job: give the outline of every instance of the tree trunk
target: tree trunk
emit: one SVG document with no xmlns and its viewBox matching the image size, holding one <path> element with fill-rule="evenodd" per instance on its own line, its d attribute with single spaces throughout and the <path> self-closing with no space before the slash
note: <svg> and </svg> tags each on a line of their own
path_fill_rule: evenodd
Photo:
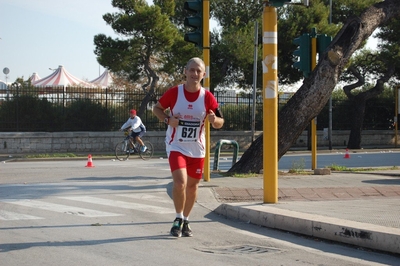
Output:
<svg viewBox="0 0 400 266">
<path fill-rule="evenodd" d="M 352 149 L 361 149 L 362 130 L 365 113 L 366 104 L 368 100 L 377 96 L 384 91 L 384 85 L 393 75 L 395 71 L 395 68 L 391 62 L 386 62 L 386 69 L 385 73 L 382 77 L 377 80 L 376 85 L 372 88 L 366 91 L 362 92 L 357 92 L 357 94 L 352 94 L 352 90 L 353 90 L 364 85 L 365 81 L 364 77 L 354 66 L 350 66 L 349 70 L 358 80 L 356 83 L 345 86 L 343 89 L 346 95 L 351 102 L 351 111 L 349 115 L 352 117 L 351 122 L 351 129 L 348 143 L 347 148 Z"/>
<path fill-rule="evenodd" d="M 365 97 L 356 97 L 352 102 L 352 111 L 350 115 L 352 116 L 351 123 L 351 129 L 349 138 L 347 148 L 352 149 L 361 149 L 361 137 L 363 122 L 365 114 L 365 111 L 366 101 Z"/>
<path fill-rule="evenodd" d="M 363 41 L 369 37 L 377 27 L 392 18 L 400 15 L 400 6 L 396 0 L 387 0 L 376 4 L 367 9 L 360 17 L 354 17 L 349 19 L 327 48 L 327 52 L 320 58 L 318 64 L 310 76 L 304 80 L 303 84 L 279 113 L 278 122 L 278 150 L 277 159 L 279 160 L 289 149 L 308 125 L 312 119 L 318 115 L 327 102 L 345 66 L 354 52 L 359 48 Z M 243 155 L 239 161 L 227 172 L 232 173 L 243 173 L 254 172 L 258 173 L 263 167 L 263 156 L 262 133 L 258 138 Z"/>
<path fill-rule="evenodd" d="M 157 100 L 155 97 L 155 89 L 157 86 L 159 79 L 158 75 L 157 74 L 151 67 L 148 59 L 145 64 L 144 64 L 148 79 L 148 82 L 143 86 L 143 90 L 146 92 L 146 96 L 143 99 L 140 106 L 139 111 L 138 113 L 139 117 L 143 115 L 147 108 L 148 104 L 148 103 L 152 101 L 157 102 Z M 150 86 L 149 90 L 147 87 Z"/>
<path fill-rule="evenodd" d="M 236 162 L 228 172 L 237 173 L 260 173 L 258 172 L 262 169 L 263 147 L 263 141 L 262 134 L 260 134 L 260 135 L 251 145 L 241 157 L 239 161 Z M 260 166 L 261 163 L 261 169 Z M 257 169 L 259 170 L 254 170 Z"/>
</svg>

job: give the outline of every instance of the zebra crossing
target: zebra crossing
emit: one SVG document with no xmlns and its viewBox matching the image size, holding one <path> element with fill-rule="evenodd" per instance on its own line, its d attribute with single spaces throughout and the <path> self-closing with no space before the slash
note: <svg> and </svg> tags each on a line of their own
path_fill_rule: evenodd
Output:
<svg viewBox="0 0 400 266">
<path fill-rule="evenodd" d="M 147 194 L 141 193 L 114 194 L 111 200 L 109 195 L 98 195 L 94 196 L 86 195 L 73 195 L 59 196 L 47 198 L 35 199 L 0 199 L 0 221 L 32 220 L 45 219 L 47 218 L 36 214 L 37 213 L 42 214 L 42 211 L 53 213 L 64 214 L 88 218 L 123 216 L 127 214 L 123 211 L 127 209 L 142 212 L 147 212 L 161 214 L 169 214 L 174 212 L 172 201 L 165 196 L 151 194 Z M 105 211 L 104 208 L 111 209 L 111 211 Z M 85 207 L 81 207 L 84 203 Z M 61 201 L 63 203 L 57 203 Z M 23 213 L 24 211 L 29 213 Z"/>
</svg>

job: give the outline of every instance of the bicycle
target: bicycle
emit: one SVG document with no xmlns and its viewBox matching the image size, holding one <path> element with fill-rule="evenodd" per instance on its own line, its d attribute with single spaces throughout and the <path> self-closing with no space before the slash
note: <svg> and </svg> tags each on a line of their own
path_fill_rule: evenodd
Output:
<svg viewBox="0 0 400 266">
<path fill-rule="evenodd" d="M 152 158 L 154 151 L 153 145 L 150 141 L 144 140 L 142 140 L 145 145 L 148 148 L 143 152 L 141 151 L 141 147 L 140 143 L 137 143 L 134 138 L 131 137 L 129 133 L 130 133 L 129 130 L 125 129 L 124 131 L 125 139 L 118 143 L 115 147 L 115 155 L 118 160 L 123 161 L 128 159 L 131 154 L 138 154 L 143 160 L 147 160 L 151 158 Z"/>
</svg>

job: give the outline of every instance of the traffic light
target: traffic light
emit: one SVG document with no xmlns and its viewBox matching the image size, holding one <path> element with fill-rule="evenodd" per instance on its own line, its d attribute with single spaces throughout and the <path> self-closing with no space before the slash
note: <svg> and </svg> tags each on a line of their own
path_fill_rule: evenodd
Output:
<svg viewBox="0 0 400 266">
<path fill-rule="evenodd" d="M 321 34 L 317 35 L 317 51 L 320 57 L 324 53 L 327 47 L 328 47 L 332 40 L 332 37 L 325 34 Z"/>
<path fill-rule="evenodd" d="M 299 37 L 294 39 L 293 43 L 299 46 L 298 49 L 294 51 L 293 55 L 298 56 L 299 60 L 293 64 L 294 67 L 300 69 L 305 77 L 309 77 L 308 76 L 311 71 L 311 39 L 309 34 L 304 34 Z"/>
<path fill-rule="evenodd" d="M 194 30 L 185 34 L 184 36 L 184 40 L 188 42 L 194 43 L 198 48 L 202 49 L 203 45 L 203 34 L 202 30 L 203 18 L 203 9 L 202 11 L 203 1 L 201 0 L 193 0 L 189 1 L 184 2 L 184 9 L 190 12 L 195 13 L 193 16 L 187 17 L 186 17 L 184 21 L 184 25 L 193 28 Z"/>
</svg>

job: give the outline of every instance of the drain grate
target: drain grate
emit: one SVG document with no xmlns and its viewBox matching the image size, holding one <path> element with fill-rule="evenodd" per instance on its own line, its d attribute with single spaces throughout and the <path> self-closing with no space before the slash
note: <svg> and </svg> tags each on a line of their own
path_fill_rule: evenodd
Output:
<svg viewBox="0 0 400 266">
<path fill-rule="evenodd" d="M 281 250 L 274 248 L 268 247 L 264 247 L 248 245 L 240 245 L 242 246 L 224 247 L 217 247 L 204 249 L 200 249 L 196 248 L 196 250 L 207 253 L 216 254 L 261 254 L 273 252 L 278 252 Z"/>
</svg>

